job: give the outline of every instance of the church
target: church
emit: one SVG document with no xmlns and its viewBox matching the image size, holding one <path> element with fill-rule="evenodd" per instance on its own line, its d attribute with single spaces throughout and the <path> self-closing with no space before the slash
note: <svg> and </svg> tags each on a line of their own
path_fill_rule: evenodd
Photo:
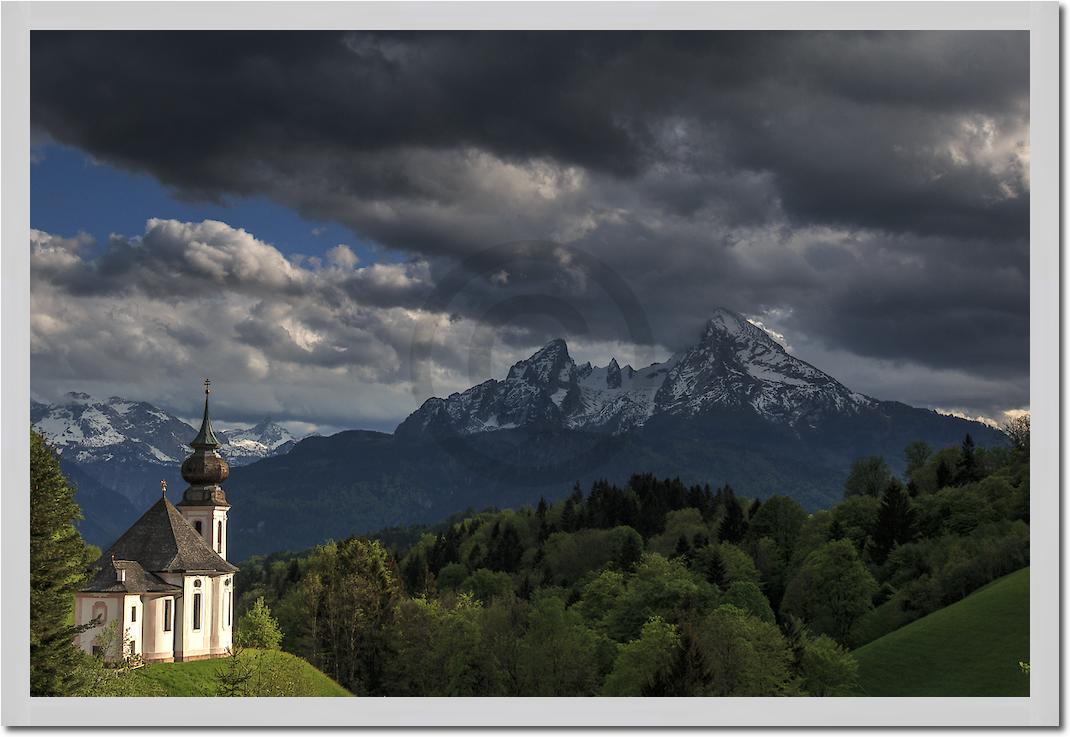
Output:
<svg viewBox="0 0 1070 737">
<path fill-rule="evenodd" d="M 92 654 L 100 647 L 102 628 L 118 626 L 123 641 L 114 643 L 102 655 L 110 661 L 122 657 L 139 656 L 146 663 L 196 660 L 225 656 L 232 645 L 234 618 L 234 575 L 238 568 L 226 560 L 228 503 L 220 484 L 229 476 L 229 467 L 218 451 L 220 444 L 212 429 L 209 414 L 210 381 L 205 381 L 205 405 L 201 428 L 190 444 L 192 452 L 181 465 L 182 478 L 189 484 L 177 506 L 166 498 L 166 483 L 161 482 L 161 497 L 98 559 L 88 584 L 75 594 L 75 624 L 97 623 L 77 636 L 77 646 Z"/>
</svg>

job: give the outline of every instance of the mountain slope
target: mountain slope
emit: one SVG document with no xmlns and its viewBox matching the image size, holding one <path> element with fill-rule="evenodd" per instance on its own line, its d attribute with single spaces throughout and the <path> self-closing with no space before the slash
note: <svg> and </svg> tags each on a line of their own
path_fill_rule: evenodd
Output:
<svg viewBox="0 0 1070 737">
<path fill-rule="evenodd" d="M 1019 670 L 1018 663 L 1029 659 L 1029 569 L 1025 568 L 995 581 L 962 600 L 913 622 L 854 651 L 857 660 L 862 694 L 870 696 L 1029 696 L 1029 678 Z"/>
<path fill-rule="evenodd" d="M 911 442 L 922 439 L 935 448 L 958 445 L 968 432 L 980 446 L 1006 444 L 1001 433 L 981 424 L 856 394 L 825 373 L 793 357 L 763 331 L 728 311 L 716 312 L 697 344 L 640 371 L 612 362 L 604 367 L 576 366 L 563 340 L 554 340 L 532 356 L 513 365 L 503 380 L 492 379 L 448 398 L 431 398 L 399 426 L 395 434 L 350 431 L 298 443 L 290 453 L 234 470 L 226 487 L 232 508 L 232 547 L 237 558 L 282 549 L 302 549 L 330 537 L 338 538 L 400 524 L 432 522 L 469 507 L 507 507 L 566 496 L 574 483 L 605 479 L 623 485 L 633 473 L 647 472 L 692 483 L 731 484 L 740 494 L 759 498 L 786 493 L 812 511 L 839 502 L 851 462 L 864 455 L 882 454 L 895 471 L 903 470 L 902 451 Z"/>
</svg>

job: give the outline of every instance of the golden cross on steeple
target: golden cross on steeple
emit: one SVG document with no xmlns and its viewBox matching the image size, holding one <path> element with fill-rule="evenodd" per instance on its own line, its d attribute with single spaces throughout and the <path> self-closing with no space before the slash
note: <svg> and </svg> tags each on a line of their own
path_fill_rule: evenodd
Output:
<svg viewBox="0 0 1070 737">
<path fill-rule="evenodd" d="M 161 480 L 160 484 L 162 497 L 166 497 L 167 488 L 167 484 L 166 480 Z"/>
<path fill-rule="evenodd" d="M 204 381 L 205 393 L 206 395 L 210 394 L 211 390 L 210 388 L 211 382 L 210 378 L 209 380 L 207 377 Z"/>
</svg>

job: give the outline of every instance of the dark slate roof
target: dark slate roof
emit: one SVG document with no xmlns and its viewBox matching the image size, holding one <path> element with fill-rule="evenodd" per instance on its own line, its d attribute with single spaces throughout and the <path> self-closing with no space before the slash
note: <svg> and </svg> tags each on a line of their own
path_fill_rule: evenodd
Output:
<svg viewBox="0 0 1070 737">
<path fill-rule="evenodd" d="M 136 561 L 148 572 L 206 572 L 226 573 L 238 571 L 237 567 L 222 559 L 203 539 L 183 516 L 165 497 L 161 497 L 150 509 L 127 530 L 104 554 L 101 559 L 106 561 L 113 557 L 118 560 Z"/>
<path fill-rule="evenodd" d="M 182 587 L 168 583 L 153 573 L 146 571 L 137 561 L 113 559 L 109 558 L 100 567 L 90 582 L 79 590 L 86 592 L 108 592 L 131 593 L 164 592 L 181 592 Z M 123 580 L 120 580 L 120 570 L 124 573 Z"/>
</svg>

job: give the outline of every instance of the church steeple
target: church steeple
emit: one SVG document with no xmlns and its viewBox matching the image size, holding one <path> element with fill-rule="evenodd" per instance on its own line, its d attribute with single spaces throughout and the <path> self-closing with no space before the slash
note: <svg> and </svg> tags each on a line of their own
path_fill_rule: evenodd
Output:
<svg viewBox="0 0 1070 737">
<path fill-rule="evenodd" d="M 230 507 L 221 485 L 229 475 L 229 466 L 217 450 L 221 444 L 212 429 L 209 412 L 210 379 L 204 381 L 205 400 L 204 413 L 200 429 L 189 445 L 193 452 L 182 462 L 181 471 L 183 479 L 189 484 L 176 507 L 215 552 L 226 560 L 227 542 L 227 512 Z"/>
<path fill-rule="evenodd" d="M 205 400 L 203 417 L 201 426 L 199 432 L 190 445 L 193 449 L 213 449 L 218 448 L 220 444 L 212 429 L 209 414 L 209 396 L 211 392 L 210 386 L 212 382 L 206 378 L 204 382 L 205 392 Z"/>
<path fill-rule="evenodd" d="M 181 467 L 182 478 L 189 483 L 179 506 L 188 505 L 229 506 L 220 485 L 229 475 L 229 466 L 217 450 L 221 445 L 212 428 L 209 413 L 210 380 L 205 379 L 205 399 L 204 412 L 201 426 L 195 438 L 189 444 L 193 451 L 185 460 Z"/>
</svg>

